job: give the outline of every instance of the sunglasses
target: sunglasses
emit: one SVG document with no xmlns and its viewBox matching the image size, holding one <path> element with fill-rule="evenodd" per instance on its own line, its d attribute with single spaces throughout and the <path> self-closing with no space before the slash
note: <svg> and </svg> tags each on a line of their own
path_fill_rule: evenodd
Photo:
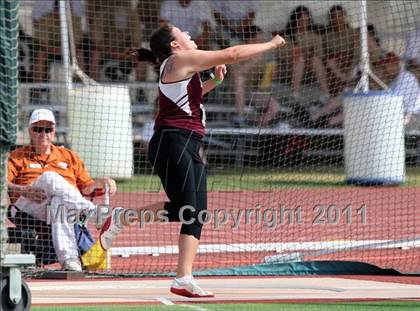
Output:
<svg viewBox="0 0 420 311">
<path fill-rule="evenodd" d="M 40 133 L 45 132 L 47 134 L 53 132 L 54 128 L 50 127 L 42 127 L 34 126 L 36 127 L 32 127 L 32 131 L 36 133 Z"/>
</svg>

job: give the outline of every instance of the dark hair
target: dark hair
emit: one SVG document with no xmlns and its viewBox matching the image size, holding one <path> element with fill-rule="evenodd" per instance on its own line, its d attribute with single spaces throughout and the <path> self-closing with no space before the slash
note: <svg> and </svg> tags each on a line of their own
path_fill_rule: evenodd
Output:
<svg viewBox="0 0 420 311">
<path fill-rule="evenodd" d="M 150 42 L 150 49 L 152 50 L 141 48 L 137 50 L 138 58 L 139 61 L 148 61 L 155 64 L 161 63 L 172 54 L 171 49 L 170 43 L 175 39 L 172 33 L 173 25 L 167 24 L 154 32 L 151 37 Z"/>
<path fill-rule="evenodd" d="M 329 10 L 329 14 L 331 15 L 332 13 L 339 12 L 343 13 L 343 15 L 346 15 L 346 12 L 344 8 L 340 5 L 336 5 L 332 6 Z"/>
<path fill-rule="evenodd" d="M 327 30 L 330 31 L 333 29 L 332 21 L 331 19 L 331 15 L 334 13 L 340 12 L 345 16 L 347 15 L 345 9 L 340 5 L 334 5 L 329 9 L 329 13 L 328 16 L 329 22 L 327 26 Z"/>
<path fill-rule="evenodd" d="M 307 30 L 320 34 L 324 33 L 324 27 L 319 25 L 314 25 L 312 21 L 312 15 L 309 9 L 305 6 L 298 6 L 290 14 L 288 23 L 284 31 L 284 35 L 290 37 L 292 41 L 296 41 L 297 25 L 298 21 L 303 15 L 307 14 L 309 17 L 309 23 L 308 28 Z"/>
</svg>

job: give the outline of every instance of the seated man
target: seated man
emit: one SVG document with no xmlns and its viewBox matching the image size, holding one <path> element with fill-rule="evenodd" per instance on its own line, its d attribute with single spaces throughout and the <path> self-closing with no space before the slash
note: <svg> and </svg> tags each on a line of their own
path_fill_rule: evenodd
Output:
<svg viewBox="0 0 420 311">
<path fill-rule="evenodd" d="M 420 86 L 415 74 L 407 70 L 402 67 L 400 58 L 394 52 L 389 52 L 379 61 L 374 69 L 377 75 L 389 88 L 395 95 L 402 96 L 403 100 L 404 117 L 405 121 L 406 129 L 419 129 L 418 123 L 420 111 Z M 371 87 L 375 89 L 381 89 L 375 82 Z"/>
<path fill-rule="evenodd" d="M 61 213 L 65 215 L 84 213 L 91 216 L 97 210 L 93 203 L 82 196 L 91 194 L 95 189 L 103 189 L 107 184 L 110 194 L 114 194 L 117 190 L 115 181 L 106 177 L 102 179 L 93 180 L 87 172 L 81 159 L 72 151 L 63 147 L 58 147 L 52 144 L 55 133 L 55 119 L 53 113 L 46 109 L 36 109 L 31 115 L 29 122 L 29 133 L 31 140 L 31 144 L 17 149 L 10 153 L 8 164 L 8 189 L 12 206 L 12 216 L 18 210 L 28 214 L 36 219 L 44 221 Z M 74 229 L 74 224 L 69 223 L 67 217 L 57 219 L 53 218 L 51 222 L 51 228 L 53 244 L 58 260 L 65 270 L 82 271 Z M 113 238 L 123 229 L 113 221 L 107 219 L 100 236 L 100 240 L 103 249 L 108 249 Z"/>
</svg>

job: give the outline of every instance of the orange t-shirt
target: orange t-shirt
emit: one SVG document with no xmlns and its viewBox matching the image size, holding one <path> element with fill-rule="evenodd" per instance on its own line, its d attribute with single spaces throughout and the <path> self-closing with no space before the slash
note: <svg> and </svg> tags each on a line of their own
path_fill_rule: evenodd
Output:
<svg viewBox="0 0 420 311">
<path fill-rule="evenodd" d="M 8 161 L 8 182 L 20 185 L 28 185 L 32 183 L 45 172 L 49 171 L 53 171 L 57 173 L 67 180 L 71 184 L 80 190 L 95 182 L 89 175 L 85 167 L 83 162 L 76 153 L 64 147 L 59 147 L 52 145 L 50 154 L 36 154 L 33 150 L 31 146 L 27 146 L 16 149 L 10 153 Z M 11 202 L 14 203 L 17 199 L 17 197 L 11 197 Z"/>
</svg>

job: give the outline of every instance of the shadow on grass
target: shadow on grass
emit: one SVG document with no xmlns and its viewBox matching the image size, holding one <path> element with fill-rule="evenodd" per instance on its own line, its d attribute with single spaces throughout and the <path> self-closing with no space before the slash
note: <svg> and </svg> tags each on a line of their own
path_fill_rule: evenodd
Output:
<svg viewBox="0 0 420 311">
<path fill-rule="evenodd" d="M 280 179 L 270 180 L 261 181 L 261 184 L 265 184 L 270 187 L 298 187 L 296 188 L 307 187 L 313 188 L 322 187 L 343 187 L 347 185 L 344 181 L 334 181 L 322 180 L 318 181 L 310 180 L 294 180 L 283 178 L 285 179 L 281 178 Z"/>
</svg>

